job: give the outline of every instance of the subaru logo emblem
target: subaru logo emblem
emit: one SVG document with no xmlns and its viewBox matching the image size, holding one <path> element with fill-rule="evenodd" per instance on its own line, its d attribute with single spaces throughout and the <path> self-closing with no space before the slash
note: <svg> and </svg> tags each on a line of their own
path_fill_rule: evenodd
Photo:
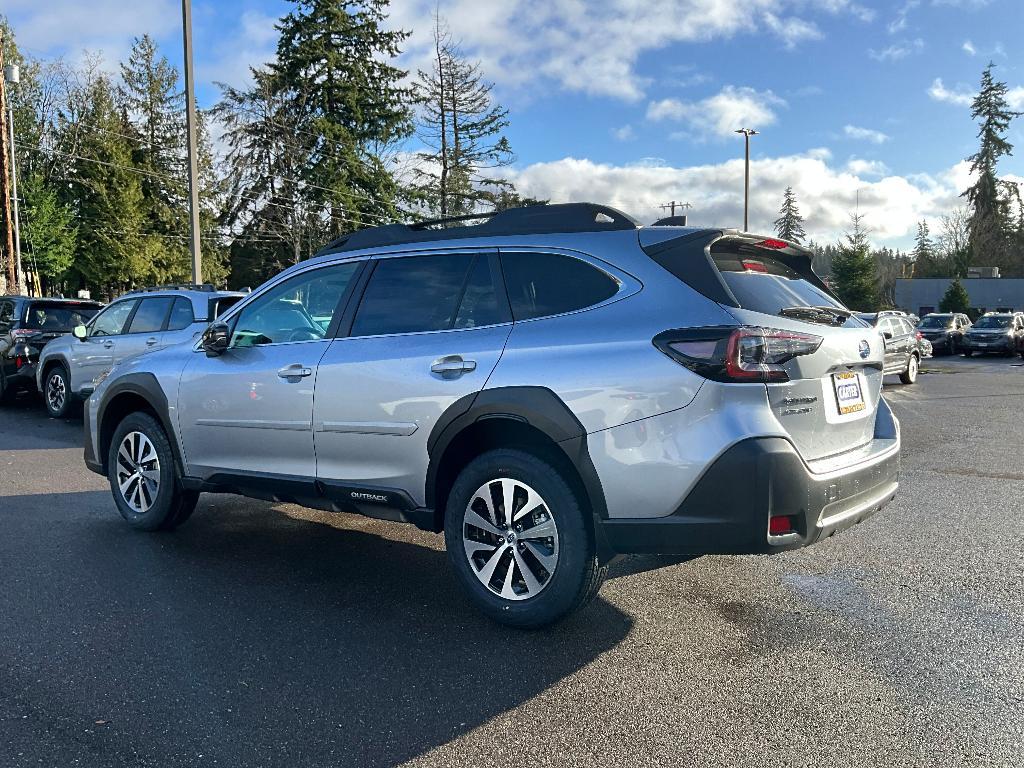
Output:
<svg viewBox="0 0 1024 768">
<path fill-rule="evenodd" d="M 868 340 L 862 340 L 859 345 L 859 354 L 862 359 L 867 359 L 870 354 L 870 346 Z"/>
</svg>

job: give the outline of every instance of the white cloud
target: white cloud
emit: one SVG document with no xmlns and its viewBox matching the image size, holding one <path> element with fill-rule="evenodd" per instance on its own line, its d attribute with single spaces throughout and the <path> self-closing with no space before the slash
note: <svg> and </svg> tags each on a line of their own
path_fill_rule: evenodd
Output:
<svg viewBox="0 0 1024 768">
<path fill-rule="evenodd" d="M 786 107 L 786 102 L 769 90 L 761 92 L 749 87 L 737 87 L 728 84 L 718 93 L 697 102 L 685 102 L 673 97 L 651 102 L 648 106 L 647 119 L 655 121 L 672 121 L 685 124 L 689 132 L 696 138 L 706 138 L 711 136 L 724 137 L 730 136 L 736 129 L 745 127 L 758 128 L 774 124 L 777 118 L 775 108 Z"/>
<path fill-rule="evenodd" d="M 454 38 L 461 41 L 466 53 L 481 60 L 484 73 L 502 87 L 520 89 L 545 80 L 563 89 L 631 101 L 642 99 L 650 83 L 636 72 L 637 62 L 644 54 L 678 44 L 704 42 L 767 32 L 788 47 L 821 36 L 813 16 L 844 14 L 861 20 L 870 16 L 870 9 L 848 0 L 584 0 L 567 0 L 484 2 L 477 0 L 445 0 L 438 8 L 449 24 Z M 414 32 L 405 44 L 407 65 L 414 69 L 427 63 L 431 41 L 431 16 L 437 9 L 435 0 L 408 0 L 391 5 L 390 25 Z"/>
<path fill-rule="evenodd" d="M 794 187 L 810 236 L 822 241 L 833 240 L 849 227 L 849 214 L 859 202 L 875 241 L 901 246 L 911 238 L 917 220 L 935 218 L 961 203 L 958 194 L 968 182 L 960 165 L 935 176 L 922 174 L 911 177 L 891 175 L 882 163 L 852 159 L 844 168 L 831 165 L 828 151 L 815 150 L 795 155 L 752 160 L 751 168 L 751 228 L 756 231 L 770 232 L 785 187 Z M 647 222 L 661 215 L 657 206 L 683 191 L 694 206 L 689 217 L 695 225 L 739 226 L 742 220 L 743 160 L 739 158 L 721 163 L 684 168 L 661 164 L 613 165 L 568 157 L 558 161 L 533 164 L 512 172 L 512 179 L 522 193 L 559 202 L 594 200 L 616 206 Z"/>
<path fill-rule="evenodd" d="M 1019 111 L 1024 111 L 1024 86 L 1018 86 L 1010 88 L 1009 89 L 1006 96 L 1007 103 L 1012 110 Z"/>
<path fill-rule="evenodd" d="M 936 78 L 928 90 L 928 95 L 935 101 L 953 104 L 959 106 L 970 106 L 975 96 L 974 92 L 962 87 L 958 87 L 952 90 L 945 87 L 942 78 Z"/>
<path fill-rule="evenodd" d="M 920 0 L 906 0 L 897 10 L 894 17 L 887 26 L 888 34 L 896 34 L 906 29 L 908 25 L 908 20 L 910 13 L 920 5 Z"/>
<path fill-rule="evenodd" d="M 872 59 L 882 62 L 900 60 L 914 53 L 922 51 L 925 46 L 924 40 L 918 37 L 917 39 L 905 41 L 891 45 L 879 50 L 873 49 L 869 49 L 868 54 Z"/>
<path fill-rule="evenodd" d="M 847 124 L 844 128 L 844 135 L 848 138 L 856 140 L 861 140 L 880 145 L 891 139 L 888 135 L 880 131 Z"/>
<path fill-rule="evenodd" d="M 962 44 L 961 49 L 969 55 L 974 56 L 978 53 L 973 43 L 969 40 L 967 40 Z"/>
<path fill-rule="evenodd" d="M 633 128 L 629 123 L 619 128 L 611 130 L 613 137 L 619 141 L 628 142 L 636 138 L 635 130 Z"/>
<path fill-rule="evenodd" d="M 221 40 L 210 60 L 205 62 L 201 73 L 206 81 L 219 82 L 241 88 L 251 82 L 250 67 L 258 67 L 272 60 L 275 54 L 278 35 L 275 25 L 279 20 L 275 17 L 252 9 L 242 13 L 238 26 L 233 28 L 226 39 Z"/>
</svg>

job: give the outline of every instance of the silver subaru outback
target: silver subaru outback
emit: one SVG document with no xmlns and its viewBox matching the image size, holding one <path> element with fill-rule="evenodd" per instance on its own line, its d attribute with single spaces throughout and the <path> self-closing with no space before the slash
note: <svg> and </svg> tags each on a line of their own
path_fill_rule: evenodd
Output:
<svg viewBox="0 0 1024 768">
<path fill-rule="evenodd" d="M 884 363 L 883 337 L 857 321 L 811 269 L 809 252 L 786 241 L 729 230 L 677 227 L 666 221 L 646 228 L 615 209 L 589 203 L 510 209 L 471 226 L 392 225 L 354 232 L 269 281 L 208 327 L 201 340 L 123 361 L 99 384 L 87 403 L 85 460 L 89 468 L 108 477 L 118 511 L 130 525 L 147 530 L 173 528 L 190 516 L 201 492 L 226 492 L 409 523 L 444 535 L 454 575 L 478 609 L 499 621 L 522 628 L 549 624 L 584 606 L 596 594 L 612 558 L 626 553 L 718 554 L 775 553 L 812 544 L 871 516 L 894 497 L 898 487 L 900 426 L 880 394 Z"/>
</svg>

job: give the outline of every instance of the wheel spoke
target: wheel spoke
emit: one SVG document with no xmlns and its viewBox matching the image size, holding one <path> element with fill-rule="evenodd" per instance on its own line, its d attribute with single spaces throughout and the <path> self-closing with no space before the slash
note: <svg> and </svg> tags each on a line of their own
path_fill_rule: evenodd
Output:
<svg viewBox="0 0 1024 768">
<path fill-rule="evenodd" d="M 121 495 L 124 501 L 134 512 L 142 514 L 152 508 L 159 494 L 160 480 L 160 467 L 159 458 L 154 445 L 147 436 L 140 432 L 135 431 L 127 434 L 121 441 L 116 458 L 117 471 L 116 476 Z"/>
<path fill-rule="evenodd" d="M 492 550 L 503 545 L 482 542 L 466 538 L 464 541 L 464 547 L 468 556 L 471 558 L 478 552 L 482 550 Z"/>
<path fill-rule="evenodd" d="M 514 516 L 513 522 L 517 521 L 529 514 L 535 511 L 538 507 L 543 506 L 543 501 L 540 496 L 528 487 L 524 487 L 527 493 L 527 499 L 524 505 Z"/>
<path fill-rule="evenodd" d="M 466 524 L 500 537 L 503 536 L 502 532 L 494 525 L 489 521 L 485 519 L 477 513 L 470 507 L 466 512 L 465 520 Z"/>
<path fill-rule="evenodd" d="M 503 545 L 495 549 L 495 550 L 482 568 L 478 572 L 478 578 L 486 585 L 489 583 L 506 547 Z"/>
<path fill-rule="evenodd" d="M 159 475 L 160 473 L 158 468 L 148 469 L 140 467 L 140 473 L 155 489 L 159 482 Z"/>
<path fill-rule="evenodd" d="M 512 585 L 517 562 L 516 557 L 511 557 L 509 561 L 502 588 L 500 594 L 504 597 L 511 599 L 515 599 L 519 597 L 515 592 Z"/>
<path fill-rule="evenodd" d="M 535 594 L 541 590 L 542 586 L 533 573 L 529 565 L 525 560 L 517 548 L 513 548 L 514 558 L 524 582 L 527 588 L 527 592 L 531 595 Z"/>
<path fill-rule="evenodd" d="M 556 526 L 551 518 L 533 527 L 526 530 L 519 534 L 519 538 L 526 540 L 551 537 L 557 535 Z"/>
<path fill-rule="evenodd" d="M 532 554 L 544 567 L 550 573 L 553 569 L 557 560 L 557 553 L 548 554 L 542 550 L 539 546 L 532 541 L 524 541 L 526 547 Z"/>
<path fill-rule="evenodd" d="M 132 482 L 136 477 L 134 474 L 128 474 L 124 480 L 119 482 L 119 487 L 122 494 L 127 501 L 128 495 L 127 491 Z"/>
<path fill-rule="evenodd" d="M 129 452 L 129 448 L 123 441 L 118 451 L 119 463 L 122 467 L 130 468 L 134 466 L 134 462 Z"/>
<path fill-rule="evenodd" d="M 513 507 L 515 491 L 515 481 L 508 479 L 504 479 L 500 481 L 503 500 L 504 516 L 503 524 L 507 527 L 511 528 L 512 524 Z"/>
<path fill-rule="evenodd" d="M 487 513 L 492 525 L 496 527 L 499 523 L 494 506 L 491 493 L 490 484 L 486 485 L 475 493 L 474 500 L 478 498 L 482 500 L 486 507 Z"/>
</svg>

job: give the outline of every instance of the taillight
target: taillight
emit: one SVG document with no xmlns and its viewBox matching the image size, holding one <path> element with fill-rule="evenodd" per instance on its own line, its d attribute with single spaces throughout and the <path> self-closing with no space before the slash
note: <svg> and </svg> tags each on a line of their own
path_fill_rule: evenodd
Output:
<svg viewBox="0 0 1024 768">
<path fill-rule="evenodd" d="M 782 250 L 788 248 L 789 244 L 785 241 L 772 238 L 768 238 L 755 244 L 755 246 L 774 250 Z"/>
<path fill-rule="evenodd" d="M 656 347 L 676 361 L 704 377 L 723 382 L 784 382 L 790 379 L 783 365 L 796 357 L 814 353 L 824 341 L 820 336 L 785 330 L 754 327 L 718 326 L 662 332 L 653 340 Z"/>
<path fill-rule="evenodd" d="M 917 340 L 921 340 L 924 338 L 922 333 L 918 330 L 915 334 Z"/>
</svg>

